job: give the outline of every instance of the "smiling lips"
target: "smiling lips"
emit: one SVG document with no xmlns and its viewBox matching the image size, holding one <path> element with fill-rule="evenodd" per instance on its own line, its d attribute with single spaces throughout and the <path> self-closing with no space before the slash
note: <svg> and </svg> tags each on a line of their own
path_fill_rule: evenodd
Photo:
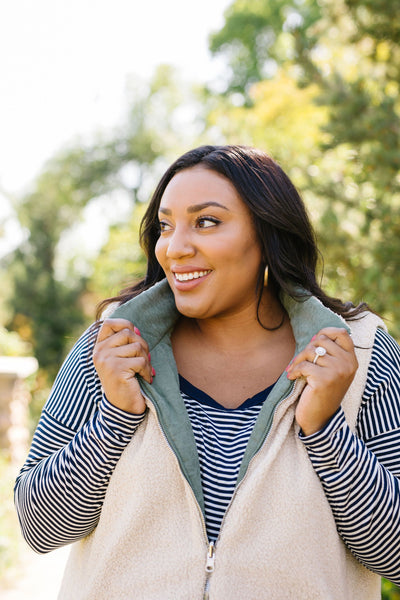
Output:
<svg viewBox="0 0 400 600">
<path fill-rule="evenodd" d="M 212 271 L 210 270 L 204 270 L 202 271 L 195 271 L 191 272 L 181 273 L 174 272 L 174 276 L 177 281 L 182 282 L 188 281 L 201 278 L 207 275 Z"/>
</svg>

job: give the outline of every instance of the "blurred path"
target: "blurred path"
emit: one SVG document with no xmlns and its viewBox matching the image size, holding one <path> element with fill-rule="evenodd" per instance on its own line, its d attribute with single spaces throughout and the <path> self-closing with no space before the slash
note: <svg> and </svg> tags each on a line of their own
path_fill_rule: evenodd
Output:
<svg viewBox="0 0 400 600">
<path fill-rule="evenodd" d="M 14 577 L 15 581 L 13 585 L 8 582 L 8 587 L 4 589 L 0 589 L 0 594 L 1 600 L 56 600 L 61 581 L 65 563 L 69 553 L 70 547 L 64 547 L 45 555 L 38 555 L 28 548 L 26 550 L 21 567 L 18 570 L 18 574 Z"/>
</svg>

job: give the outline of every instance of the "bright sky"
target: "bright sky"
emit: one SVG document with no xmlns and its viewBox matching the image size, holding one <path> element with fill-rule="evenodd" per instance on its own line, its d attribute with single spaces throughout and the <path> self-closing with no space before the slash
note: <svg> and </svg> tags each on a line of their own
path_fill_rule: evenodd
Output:
<svg viewBox="0 0 400 600">
<path fill-rule="evenodd" d="M 208 34 L 222 25 L 224 10 L 233 0 L 203 0 L 199 3 L 188 0 L 14 0 L 2 2 L 0 8 L 0 185 L 7 190 L 14 191 L 19 189 L 37 173 L 44 161 L 58 148 L 78 134 L 83 134 L 114 124 L 122 115 L 124 90 L 128 74 L 149 77 L 158 63 L 171 63 L 182 69 L 186 78 L 207 80 L 216 67 L 216 61 L 210 57 L 207 44 Z"/>
<path fill-rule="evenodd" d="M 208 80 L 218 72 L 218 61 L 212 59 L 208 51 L 207 35 L 223 25 L 223 13 L 233 0 L 202 0 L 198 2 L 186 0 L 3 0 L 0 6 L 0 218 L 6 212 L 7 202 L 1 192 L 14 193 L 21 191 L 37 175 L 44 163 L 57 150 L 75 138 L 114 125 L 122 116 L 125 87 L 129 73 L 149 78 L 157 65 L 165 62 L 177 66 L 188 80 Z"/>
</svg>

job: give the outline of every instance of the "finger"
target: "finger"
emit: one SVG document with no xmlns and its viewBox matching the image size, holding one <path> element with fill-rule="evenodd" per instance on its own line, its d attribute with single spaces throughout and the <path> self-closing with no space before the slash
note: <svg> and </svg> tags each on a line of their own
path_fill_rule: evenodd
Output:
<svg viewBox="0 0 400 600">
<path fill-rule="evenodd" d="M 307 360 L 315 364 L 323 364 L 324 360 L 322 359 L 329 359 L 329 357 L 340 358 L 346 356 L 347 351 L 345 350 L 338 344 L 329 338 L 325 335 L 321 335 L 316 338 L 313 343 L 308 345 L 304 351 L 305 356 Z M 320 354 L 316 350 L 320 348 L 325 349 L 325 353 Z"/>
<path fill-rule="evenodd" d="M 144 357 L 150 365 L 149 353 L 146 348 L 139 341 L 134 341 L 123 345 L 118 345 L 114 347 L 113 354 L 115 357 L 122 358 Z"/>
<path fill-rule="evenodd" d="M 317 361 L 320 365 L 323 364 L 321 361 L 330 355 L 336 353 L 340 350 L 338 346 L 336 346 L 334 342 L 325 337 L 325 344 L 321 341 L 320 345 L 315 342 L 309 344 L 297 355 L 294 358 L 289 365 L 286 370 L 287 372 L 291 371 L 304 361 L 309 362 L 316 365 Z M 319 347 L 323 347 L 326 352 L 323 356 L 318 356 L 315 350 Z M 324 364 L 326 364 L 326 360 L 324 360 Z M 314 363 L 314 361 L 317 356 L 317 359 Z"/>
<path fill-rule="evenodd" d="M 140 343 L 145 353 L 149 354 L 149 348 L 147 343 L 140 335 L 139 330 L 128 321 L 120 320 L 122 322 L 116 327 L 117 331 L 107 334 L 111 329 L 106 330 L 105 337 L 96 340 L 96 350 L 104 348 L 111 348 L 118 347 L 137 342 Z M 128 327 L 119 328 L 128 323 L 132 326 Z"/>
<path fill-rule="evenodd" d="M 119 373 L 120 375 L 127 374 L 129 378 L 138 375 L 142 376 L 147 382 L 152 383 L 152 379 L 155 375 L 155 370 L 151 365 L 149 359 L 149 355 L 144 352 L 140 344 L 135 343 L 128 345 L 114 348 L 112 354 L 104 355 L 104 353 L 95 356 L 95 364 L 96 368 L 99 373 L 111 374 L 115 375 Z"/>
<path fill-rule="evenodd" d="M 142 338 L 130 330 L 126 329 L 122 329 L 116 333 L 100 342 L 96 343 L 98 348 L 105 348 L 109 349 L 116 348 L 128 345 L 137 343 L 143 350 L 147 355 L 149 352 L 148 343 Z"/>
<path fill-rule="evenodd" d="M 93 352 L 93 359 L 96 367 L 103 368 L 112 361 L 116 359 L 123 359 L 127 358 L 142 357 L 148 365 L 148 372 L 154 376 L 155 373 L 150 364 L 151 360 L 148 344 L 144 339 L 128 328 L 124 328 L 96 343 Z M 124 325 L 127 321 L 121 320 L 117 327 Z M 138 330 L 134 327 L 137 332 Z"/>
<path fill-rule="evenodd" d="M 320 346 L 326 350 L 325 356 L 319 356 L 316 362 L 320 365 L 326 363 L 326 358 L 333 357 L 340 358 L 344 358 L 349 354 L 353 355 L 354 351 L 354 346 L 352 341 L 346 330 L 337 328 L 325 328 L 313 337 L 310 343 L 296 356 L 294 358 L 286 370 L 290 370 L 292 367 L 297 365 L 304 360 L 306 360 L 313 363 L 316 355 L 316 348 Z M 321 361 L 325 358 L 325 361 Z"/>
<path fill-rule="evenodd" d="M 332 355 L 328 352 L 322 356 L 318 356 L 315 352 L 315 348 L 307 348 L 296 357 L 292 364 L 286 369 L 288 378 L 292 380 L 301 377 L 305 377 L 309 383 L 309 377 L 316 377 L 320 378 L 324 373 L 336 373 L 335 377 L 347 377 L 349 373 L 355 372 L 358 365 L 354 352 L 347 352 L 333 342 L 330 342 L 333 347 Z M 316 355 L 318 359 L 314 362 Z"/>
<path fill-rule="evenodd" d="M 307 360 L 303 360 L 297 364 L 292 367 L 287 373 L 288 379 L 293 380 L 300 378 L 305 378 L 308 383 L 309 378 L 313 375 L 318 375 L 319 369 L 317 365 Z"/>
<path fill-rule="evenodd" d="M 135 334 L 135 328 L 133 324 L 129 320 L 116 318 L 118 319 L 109 318 L 104 320 L 102 324 L 98 334 L 97 341 L 102 341 L 107 338 L 122 330 L 126 329 L 131 331 Z"/>
<path fill-rule="evenodd" d="M 345 350 L 348 351 L 352 350 L 354 346 L 351 337 L 345 328 L 340 328 L 328 327 L 319 331 L 317 335 L 312 340 L 315 345 L 324 345 L 319 342 L 324 340 L 329 339 Z"/>
<path fill-rule="evenodd" d="M 143 356 L 138 356 L 131 358 L 127 359 L 127 367 L 129 371 L 131 371 L 134 376 L 138 375 L 140 376 L 149 383 L 152 383 L 153 377 L 155 373 L 150 364 L 147 357 Z"/>
</svg>

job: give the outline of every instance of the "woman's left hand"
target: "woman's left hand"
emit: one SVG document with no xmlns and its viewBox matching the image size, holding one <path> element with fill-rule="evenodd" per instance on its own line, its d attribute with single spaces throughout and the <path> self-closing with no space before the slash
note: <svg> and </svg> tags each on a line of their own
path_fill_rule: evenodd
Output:
<svg viewBox="0 0 400 600">
<path fill-rule="evenodd" d="M 306 380 L 307 384 L 300 397 L 296 410 L 296 420 L 305 435 L 310 435 L 323 428 L 339 407 L 357 371 L 358 364 L 351 338 L 344 328 L 335 328 L 331 327 L 322 329 L 294 359 L 286 370 L 288 379 L 293 380 L 302 377 Z M 318 346 L 325 349 L 326 353 L 314 360 L 317 355 L 315 351 Z"/>
</svg>

